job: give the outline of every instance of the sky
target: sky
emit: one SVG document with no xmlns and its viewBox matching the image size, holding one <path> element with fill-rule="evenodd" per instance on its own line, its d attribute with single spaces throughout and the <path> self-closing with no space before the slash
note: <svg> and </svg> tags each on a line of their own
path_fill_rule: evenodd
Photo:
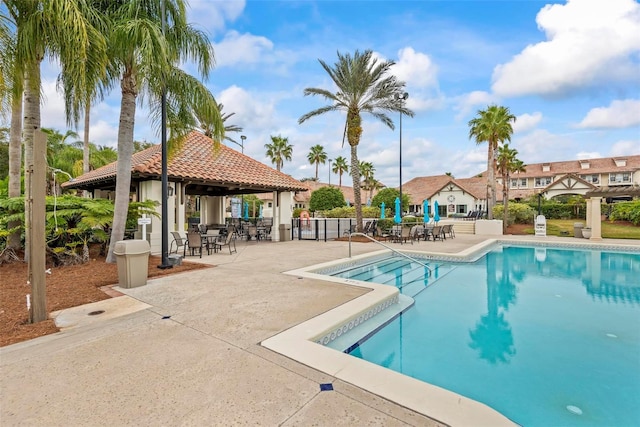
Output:
<svg viewBox="0 0 640 427">
<path fill-rule="evenodd" d="M 402 140 L 400 144 L 400 113 L 389 113 L 395 125 L 394 131 L 370 115 L 363 114 L 363 131 L 358 151 L 359 160 L 373 163 L 376 179 L 388 187 L 398 187 L 400 172 L 400 146 L 402 150 L 402 181 L 450 172 L 457 178 L 472 177 L 486 169 L 487 147 L 469 139 L 469 120 L 492 103 L 507 107 L 517 118 L 510 146 L 518 151 L 518 158 L 526 164 L 554 161 L 640 154 L 640 4 L 634 0 L 579 0 L 557 1 L 518 0 L 362 1 L 235 1 L 189 0 L 189 22 L 207 33 L 215 51 L 216 66 L 206 83 L 226 113 L 236 113 L 228 122 L 243 127 L 244 153 L 270 166 L 265 147 L 271 136 L 285 136 L 293 147 L 292 161 L 284 163 L 282 171 L 298 179 L 315 177 L 315 167 L 306 160 L 311 147 L 320 143 L 331 160 L 341 155 L 350 161 L 349 143 L 343 144 L 344 112 L 328 113 L 298 125 L 301 115 L 326 105 L 324 98 L 303 96 L 304 88 L 336 89 L 318 60 L 334 65 L 338 53 L 372 50 L 377 58 L 396 62 L 390 72 L 406 83 L 407 107 L 415 112 L 415 117 L 402 116 Z M 104 101 L 92 108 L 90 138 L 95 144 L 116 147 L 121 95 L 118 87 Z M 42 126 L 66 131 L 62 98 L 56 91 L 57 66 L 44 63 Z M 144 107 L 137 108 L 134 139 L 159 143 L 159 130 L 152 127 Z M 319 167 L 319 181 L 338 184 L 338 176 L 329 172 L 329 162 Z M 343 175 L 342 182 L 349 186 L 352 178 Z M 240 143 L 239 135 L 231 134 Z"/>
</svg>

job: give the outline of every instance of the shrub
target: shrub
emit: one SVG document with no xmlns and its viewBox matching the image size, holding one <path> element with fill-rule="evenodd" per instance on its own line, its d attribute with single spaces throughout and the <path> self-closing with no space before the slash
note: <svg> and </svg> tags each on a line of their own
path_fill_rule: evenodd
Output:
<svg viewBox="0 0 640 427">
<path fill-rule="evenodd" d="M 515 223 L 524 224 L 531 224 L 537 212 L 528 204 L 511 202 L 508 204 L 507 225 L 511 225 Z M 493 214 L 494 218 L 499 219 L 503 218 L 503 213 L 504 205 L 496 205 L 493 210 Z"/>
<path fill-rule="evenodd" d="M 627 202 L 619 202 L 612 205 L 611 209 L 611 213 L 609 217 L 610 220 L 630 221 L 636 226 L 640 225 L 640 199 L 635 201 Z"/>
<path fill-rule="evenodd" d="M 330 210 L 339 207 L 345 206 L 346 204 L 343 193 L 336 187 L 327 186 L 318 189 L 312 192 L 309 205 L 311 211 L 315 211 Z"/>
</svg>

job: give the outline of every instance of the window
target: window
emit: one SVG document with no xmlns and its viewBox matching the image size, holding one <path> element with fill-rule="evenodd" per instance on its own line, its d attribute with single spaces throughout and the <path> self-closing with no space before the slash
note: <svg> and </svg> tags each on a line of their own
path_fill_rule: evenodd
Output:
<svg viewBox="0 0 640 427">
<path fill-rule="evenodd" d="M 630 173 L 626 172 L 627 173 L 610 173 L 609 176 L 609 183 L 628 183 L 631 181 L 631 177 Z"/>
<path fill-rule="evenodd" d="M 583 179 L 587 182 L 594 184 L 599 184 L 599 175 L 595 174 L 591 175 L 582 175 L 581 178 Z"/>
<path fill-rule="evenodd" d="M 535 187 L 540 188 L 540 187 L 544 187 L 551 184 L 551 177 L 539 177 L 535 178 Z"/>
<path fill-rule="evenodd" d="M 528 184 L 527 183 L 527 179 L 525 178 L 521 178 L 520 181 L 520 187 L 523 188 L 527 188 Z"/>
<path fill-rule="evenodd" d="M 527 188 L 527 179 L 525 178 L 515 178 L 510 180 L 510 188 Z"/>
<path fill-rule="evenodd" d="M 268 202 L 268 208 L 272 208 L 272 202 Z"/>
<path fill-rule="evenodd" d="M 466 214 L 467 212 L 467 205 L 456 205 L 456 213 L 462 214 Z"/>
<path fill-rule="evenodd" d="M 510 188 L 517 188 L 517 186 L 518 180 L 516 179 L 511 179 L 510 182 Z"/>
</svg>

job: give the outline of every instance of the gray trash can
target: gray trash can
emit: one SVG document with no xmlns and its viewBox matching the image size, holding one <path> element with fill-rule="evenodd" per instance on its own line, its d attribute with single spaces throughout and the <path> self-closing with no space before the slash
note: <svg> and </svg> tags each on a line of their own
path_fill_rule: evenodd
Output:
<svg viewBox="0 0 640 427">
<path fill-rule="evenodd" d="M 280 241 L 291 241 L 291 225 L 289 224 L 281 224 L 280 223 L 279 228 Z"/>
<path fill-rule="evenodd" d="M 145 240 L 125 240 L 116 242 L 114 249 L 114 255 L 116 255 L 119 283 L 122 288 L 131 288 L 146 285 L 148 274 L 148 260 L 150 252 L 150 244 Z"/>
<path fill-rule="evenodd" d="M 582 232 L 582 228 L 584 228 L 584 223 L 574 223 L 574 237 L 577 238 L 583 238 Z"/>
</svg>

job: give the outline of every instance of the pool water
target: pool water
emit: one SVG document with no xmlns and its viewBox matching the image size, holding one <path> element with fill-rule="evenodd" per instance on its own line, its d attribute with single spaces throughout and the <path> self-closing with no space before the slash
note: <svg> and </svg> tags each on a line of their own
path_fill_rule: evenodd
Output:
<svg viewBox="0 0 640 427">
<path fill-rule="evenodd" d="M 413 264 L 404 258 L 394 257 L 341 272 L 334 275 L 396 285 L 415 299 L 415 304 L 381 329 L 352 346 L 350 354 L 466 396 L 489 405 L 517 423 L 526 426 L 640 426 L 640 253 L 630 253 L 533 247 L 509 246 L 496 248 L 474 262 L 466 263 L 430 262 L 431 274 L 421 264 Z"/>
</svg>

